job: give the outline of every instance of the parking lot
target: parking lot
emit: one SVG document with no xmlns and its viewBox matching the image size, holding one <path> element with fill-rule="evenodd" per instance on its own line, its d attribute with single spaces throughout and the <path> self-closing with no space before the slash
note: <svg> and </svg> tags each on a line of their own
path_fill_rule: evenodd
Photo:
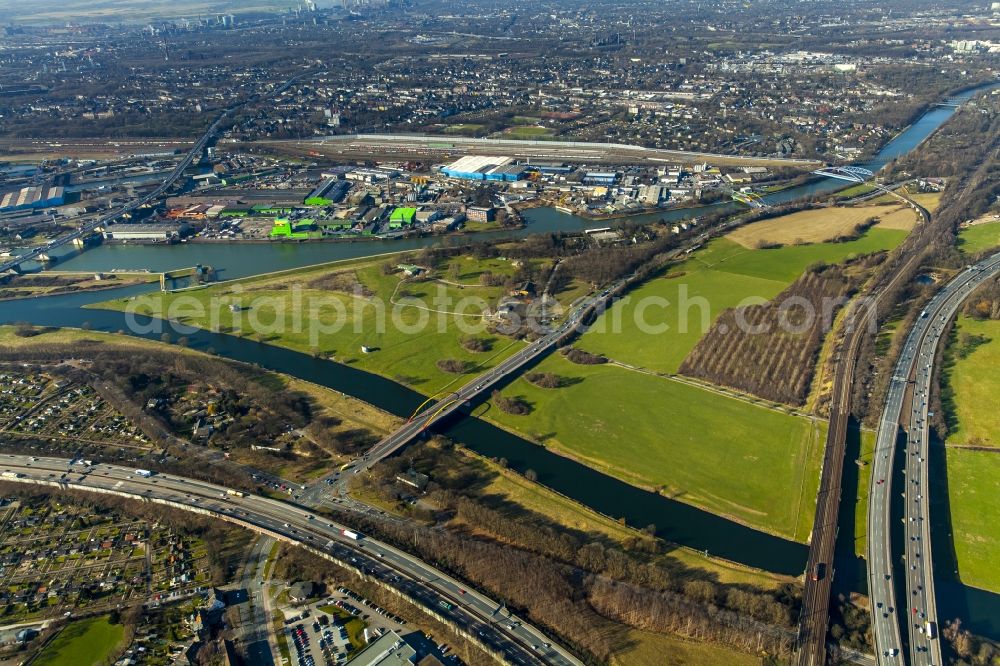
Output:
<svg viewBox="0 0 1000 666">
<path fill-rule="evenodd" d="M 329 666 L 345 663 L 350 652 L 352 651 L 346 628 L 338 621 L 322 611 L 307 611 L 309 615 L 285 627 L 293 663 L 299 666 Z"/>
</svg>

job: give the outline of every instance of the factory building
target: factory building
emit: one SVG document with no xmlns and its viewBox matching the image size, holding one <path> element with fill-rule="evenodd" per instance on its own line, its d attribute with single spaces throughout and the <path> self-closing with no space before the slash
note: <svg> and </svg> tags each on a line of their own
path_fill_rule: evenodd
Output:
<svg viewBox="0 0 1000 666">
<path fill-rule="evenodd" d="M 63 187 L 45 186 L 27 187 L 0 195 L 0 212 L 8 212 L 62 205 L 66 201 Z"/>
<path fill-rule="evenodd" d="M 470 221 L 486 223 L 494 221 L 496 216 L 496 210 L 491 207 L 469 207 L 467 210 L 467 217 Z"/>
<path fill-rule="evenodd" d="M 342 201 L 351 187 L 351 183 L 345 180 L 341 180 L 336 176 L 331 176 L 326 178 L 306 196 L 303 203 L 308 206 L 324 206 Z"/>
<path fill-rule="evenodd" d="M 393 210 L 389 218 L 389 229 L 401 229 L 402 227 L 412 225 L 415 221 L 418 209 L 410 207 L 400 207 Z"/>
<path fill-rule="evenodd" d="M 582 182 L 585 184 L 594 185 L 603 185 L 607 186 L 614 185 L 618 178 L 618 174 L 615 172 L 589 172 L 585 174 Z"/>
<path fill-rule="evenodd" d="M 108 240 L 123 241 L 170 242 L 177 240 L 189 233 L 189 226 L 185 223 L 174 224 L 168 223 L 160 224 L 123 224 L 113 225 L 104 231 L 104 238 Z"/>
<path fill-rule="evenodd" d="M 511 157 L 468 155 L 441 169 L 442 173 L 450 177 L 470 180 L 510 182 L 520 180 L 528 169 L 527 165 L 515 164 Z"/>
</svg>

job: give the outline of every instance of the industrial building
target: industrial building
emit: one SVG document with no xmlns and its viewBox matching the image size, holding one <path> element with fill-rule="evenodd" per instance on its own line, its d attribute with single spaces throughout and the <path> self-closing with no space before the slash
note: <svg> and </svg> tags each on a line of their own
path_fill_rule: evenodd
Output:
<svg viewBox="0 0 1000 666">
<path fill-rule="evenodd" d="M 618 178 L 618 174 L 615 172 L 589 172 L 585 174 L 582 182 L 585 184 L 594 185 L 605 185 L 609 186 L 615 184 Z"/>
<path fill-rule="evenodd" d="M 122 224 L 112 225 L 104 231 L 104 238 L 108 240 L 123 241 L 170 242 L 180 239 L 189 232 L 189 225 L 185 223 L 160 223 L 156 224 Z"/>
<path fill-rule="evenodd" d="M 304 198 L 304 204 L 310 206 L 324 206 L 342 201 L 351 187 L 351 183 L 344 180 L 340 180 L 338 176 L 331 176 L 326 178 Z"/>
<path fill-rule="evenodd" d="M 467 217 L 470 221 L 486 223 L 494 221 L 496 216 L 496 210 L 491 207 L 469 207 L 467 210 Z"/>
<path fill-rule="evenodd" d="M 418 209 L 409 207 L 399 207 L 394 209 L 389 218 L 389 225 L 390 229 L 398 229 L 404 226 L 412 225 L 415 221 Z"/>
<path fill-rule="evenodd" d="M 470 180 L 491 181 L 502 181 L 509 182 L 521 179 L 528 169 L 527 165 L 516 164 L 511 157 L 467 155 L 442 168 L 441 172 L 450 177 Z"/>
<path fill-rule="evenodd" d="M 36 186 L 34 187 L 25 187 L 19 190 L 13 191 L 0 196 L 0 212 L 8 212 L 62 205 L 66 199 L 63 187 L 47 186 Z"/>
</svg>

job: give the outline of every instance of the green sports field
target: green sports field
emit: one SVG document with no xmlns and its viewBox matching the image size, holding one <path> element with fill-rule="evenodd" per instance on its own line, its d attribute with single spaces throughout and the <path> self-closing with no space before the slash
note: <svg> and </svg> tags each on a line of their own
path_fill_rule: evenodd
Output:
<svg viewBox="0 0 1000 666">
<path fill-rule="evenodd" d="M 798 278 L 807 267 L 818 262 L 837 263 L 853 256 L 896 247 L 906 235 L 906 231 L 872 228 L 862 237 L 851 242 L 787 246 L 776 249 L 748 249 L 725 238 L 715 239 L 682 264 L 670 268 L 666 274 L 652 279 L 630 293 L 630 298 L 616 303 L 579 341 L 578 347 L 630 364 L 666 373 L 675 373 L 683 360 L 722 311 L 740 304 L 771 299 Z"/>
<path fill-rule="evenodd" d="M 490 405 L 485 415 L 558 451 L 632 484 L 657 489 L 670 496 L 767 531 L 801 541 L 807 539 L 814 511 L 825 423 L 783 413 L 669 379 L 610 365 L 575 365 L 558 354 L 545 359 L 538 368 L 573 380 L 562 388 L 544 390 L 520 378 L 502 391 L 505 396 L 520 396 L 534 407 L 528 416 L 509 415 Z"/>
<path fill-rule="evenodd" d="M 961 251 L 966 253 L 973 254 L 985 250 L 993 248 L 1000 247 L 1000 222 L 988 222 L 990 223 L 978 224 L 961 231 L 958 236 L 958 246 Z"/>
<path fill-rule="evenodd" d="M 966 584 L 1000 593 L 1000 453 L 947 447 L 947 470 L 953 539 L 960 580 Z"/>
<path fill-rule="evenodd" d="M 100 664 L 114 655 L 110 654 L 124 638 L 124 626 L 120 624 L 114 625 L 109 622 L 108 615 L 72 622 L 41 651 L 32 663 L 38 666 L 77 666 L 85 664 Z"/>
</svg>

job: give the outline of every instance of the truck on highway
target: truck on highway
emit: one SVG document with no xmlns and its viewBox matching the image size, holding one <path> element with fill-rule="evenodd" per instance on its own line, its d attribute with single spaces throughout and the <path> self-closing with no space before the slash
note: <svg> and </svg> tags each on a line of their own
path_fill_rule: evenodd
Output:
<svg viewBox="0 0 1000 666">
<path fill-rule="evenodd" d="M 353 540 L 358 540 L 362 538 L 362 534 L 346 529 L 341 530 L 342 535 Z"/>
<path fill-rule="evenodd" d="M 450 611 L 454 609 L 454 605 L 449 602 L 444 600 L 440 600 L 439 602 L 439 606 L 440 606 L 446 610 Z"/>
<path fill-rule="evenodd" d="M 0 474 L 3 478 L 10 478 L 14 479 L 23 477 L 23 474 L 17 472 L 9 471 L 5 471 Z"/>
<path fill-rule="evenodd" d="M 147 478 L 152 477 L 154 473 L 152 471 L 144 469 L 136 469 L 135 474 L 140 477 Z"/>
<path fill-rule="evenodd" d="M 225 494 L 236 497 L 241 497 L 239 498 L 245 497 L 245 493 L 241 491 L 230 489 L 228 489 Z"/>
<path fill-rule="evenodd" d="M 936 626 L 934 622 L 926 621 L 924 627 L 924 632 L 928 640 L 936 638 Z"/>
</svg>

